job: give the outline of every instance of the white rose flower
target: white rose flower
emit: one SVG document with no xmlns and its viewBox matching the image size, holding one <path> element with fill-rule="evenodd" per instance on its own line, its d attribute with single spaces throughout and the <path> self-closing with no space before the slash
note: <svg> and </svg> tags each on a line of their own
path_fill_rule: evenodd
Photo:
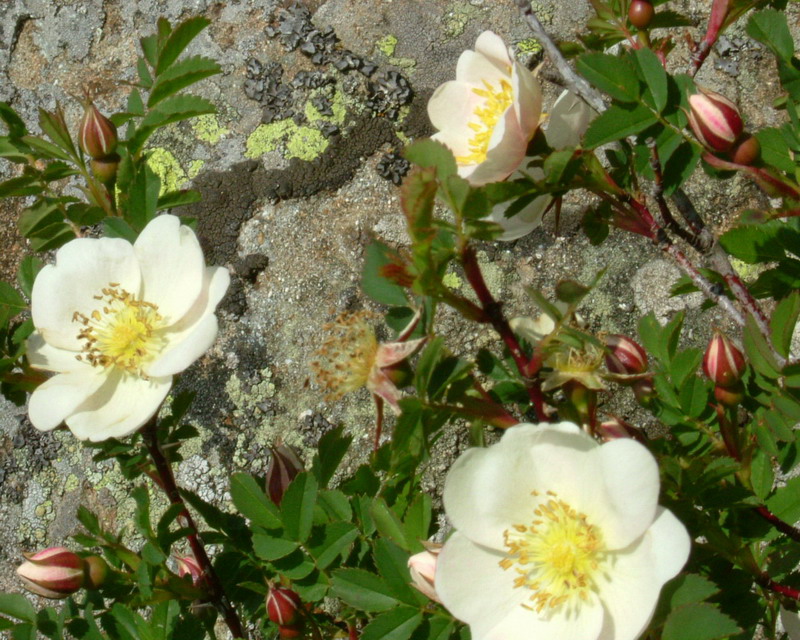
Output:
<svg viewBox="0 0 800 640">
<path fill-rule="evenodd" d="M 123 238 L 73 239 L 57 251 L 55 264 L 45 266 L 37 276 L 32 292 L 31 313 L 36 330 L 28 340 L 27 356 L 33 367 L 58 373 L 34 390 L 28 408 L 31 421 L 39 430 L 50 430 L 65 422 L 76 437 L 96 441 L 129 435 L 153 417 L 170 389 L 173 375 L 187 368 L 211 346 L 219 329 L 214 312 L 231 281 L 226 268 L 206 267 L 200 246 L 194 232 L 173 215 L 161 215 L 149 223 L 133 245 Z"/>
<path fill-rule="evenodd" d="M 525 156 L 527 146 L 539 123 L 541 107 L 541 92 L 538 82 L 531 72 L 510 56 L 508 49 L 500 37 L 491 31 L 485 31 L 477 39 L 474 51 L 468 50 L 462 53 L 457 63 L 456 80 L 447 82 L 437 88 L 428 104 L 428 113 L 433 126 L 439 131 L 432 138 L 448 146 L 455 155 L 459 174 L 476 186 L 505 179 L 519 167 Z"/>
<path fill-rule="evenodd" d="M 549 425 L 522 424 L 508 429 L 498 445 L 467 450 L 455 463 L 447 476 L 444 492 L 445 511 L 457 530 L 447 541 L 438 558 L 435 581 L 438 597 L 453 614 L 470 625 L 473 640 L 560 640 L 571 638 L 586 640 L 635 640 L 645 629 L 654 611 L 662 585 L 680 571 L 688 557 L 691 542 L 684 526 L 668 511 L 658 506 L 659 476 L 655 459 L 641 444 L 626 438 L 600 445 L 571 422 Z"/>
</svg>

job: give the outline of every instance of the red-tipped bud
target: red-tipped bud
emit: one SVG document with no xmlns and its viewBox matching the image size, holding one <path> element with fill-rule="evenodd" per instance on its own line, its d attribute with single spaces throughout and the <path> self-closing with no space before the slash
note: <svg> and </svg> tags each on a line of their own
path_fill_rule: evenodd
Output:
<svg viewBox="0 0 800 640">
<path fill-rule="evenodd" d="M 636 380 L 632 386 L 633 393 L 637 400 L 642 406 L 646 407 L 650 406 L 655 395 L 654 385 L 652 377 Z"/>
<path fill-rule="evenodd" d="M 623 335 L 611 335 L 606 338 L 607 353 L 605 357 L 605 364 L 610 373 L 624 375 L 634 375 L 646 373 L 648 369 L 648 359 L 645 351 L 638 343 Z"/>
<path fill-rule="evenodd" d="M 175 556 L 179 577 L 190 576 L 194 585 L 198 585 L 203 576 L 203 570 L 197 560 L 192 556 Z"/>
<path fill-rule="evenodd" d="M 98 159 L 92 159 L 90 163 L 93 175 L 102 183 L 106 184 L 115 180 L 121 158 L 118 154 L 114 153 L 106 157 Z"/>
<path fill-rule="evenodd" d="M 281 587 L 271 587 L 266 599 L 266 604 L 268 616 L 271 621 L 282 627 L 295 627 L 302 622 L 302 615 L 299 610 L 302 605 L 299 595 L 293 591 L 289 589 Z"/>
<path fill-rule="evenodd" d="M 85 566 L 85 582 L 84 587 L 87 589 L 97 589 L 105 583 L 109 569 L 108 564 L 99 556 L 94 555 L 84 558 Z"/>
<path fill-rule="evenodd" d="M 617 439 L 626 438 L 631 438 L 643 443 L 646 443 L 646 438 L 641 430 L 615 416 L 613 416 L 596 426 L 596 434 L 606 442 Z"/>
<path fill-rule="evenodd" d="M 689 97 L 690 110 L 688 114 L 690 125 L 697 138 L 708 148 L 717 152 L 725 152 L 731 149 L 743 130 L 743 124 L 741 116 L 735 104 L 719 93 L 700 88 L 700 92 Z"/>
<path fill-rule="evenodd" d="M 27 590 L 42 597 L 54 599 L 62 599 L 76 592 L 84 586 L 85 576 L 85 564 L 83 559 L 73 552 L 63 547 L 53 547 L 31 554 L 23 554 L 28 560 L 18 567 L 17 572 Z"/>
<path fill-rule="evenodd" d="M 85 111 L 80 126 L 78 140 L 81 149 L 92 158 L 99 159 L 107 157 L 115 152 L 118 140 L 116 126 L 97 109 L 92 103 L 88 102 L 85 107 Z"/>
<path fill-rule="evenodd" d="M 269 497 L 276 505 L 280 506 L 284 494 L 289 485 L 298 474 L 303 471 L 304 467 L 296 451 L 290 446 L 282 443 L 270 448 L 270 458 L 266 474 L 266 486 Z"/>
<path fill-rule="evenodd" d="M 408 561 L 409 572 L 412 579 L 412 585 L 430 599 L 436 602 L 441 602 L 435 589 L 435 575 L 438 556 L 441 549 L 441 545 L 431 543 L 426 545 L 428 550 L 416 554 L 410 557 Z"/>
<path fill-rule="evenodd" d="M 702 367 L 706 376 L 719 387 L 732 387 L 741 379 L 746 367 L 744 356 L 725 335 L 719 332 L 715 332 L 709 343 L 703 358 Z"/>
<path fill-rule="evenodd" d="M 655 14 L 655 10 L 652 4 L 649 0 L 632 0 L 629 9 L 628 18 L 632 25 L 640 29 L 646 29 L 650 24 Z"/>
<path fill-rule="evenodd" d="M 760 144 L 757 138 L 751 135 L 747 134 L 740 139 L 732 149 L 730 153 L 732 161 L 736 164 L 749 166 L 756 162 L 760 156 Z"/>
</svg>

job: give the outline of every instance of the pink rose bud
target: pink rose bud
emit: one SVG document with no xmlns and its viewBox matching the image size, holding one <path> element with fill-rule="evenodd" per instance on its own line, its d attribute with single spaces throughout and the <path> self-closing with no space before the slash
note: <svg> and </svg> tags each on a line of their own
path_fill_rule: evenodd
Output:
<svg viewBox="0 0 800 640">
<path fill-rule="evenodd" d="M 623 375 L 633 375 L 646 373 L 648 369 L 648 359 L 645 351 L 638 343 L 623 335 L 610 335 L 606 339 L 607 352 L 605 358 L 606 367 L 611 373 Z"/>
<path fill-rule="evenodd" d="M 31 554 L 23 554 L 28 560 L 18 567 L 17 572 L 27 590 L 42 597 L 54 599 L 62 599 L 76 592 L 84 586 L 85 576 L 85 564 L 83 559 L 73 552 L 63 547 L 53 547 Z"/>
<path fill-rule="evenodd" d="M 413 586 L 430 599 L 436 602 L 441 602 L 435 590 L 435 575 L 437 560 L 441 545 L 436 545 L 430 544 L 428 550 L 418 553 L 410 557 L 408 561 L 408 566 L 412 581 Z"/>
<path fill-rule="evenodd" d="M 281 587 L 272 587 L 267 595 L 266 602 L 267 611 L 269 619 L 281 627 L 294 627 L 302 623 L 301 613 L 299 610 L 302 605 L 299 595 L 295 592 L 289 589 Z"/>
<path fill-rule="evenodd" d="M 80 126 L 78 138 L 80 148 L 93 159 L 103 159 L 115 152 L 118 140 L 116 126 L 97 109 L 91 102 L 87 102 Z"/>
<path fill-rule="evenodd" d="M 613 440 L 624 438 L 632 438 L 642 443 L 646 443 L 646 438 L 641 430 L 615 416 L 613 416 L 596 426 L 596 434 L 606 442 Z"/>
<path fill-rule="evenodd" d="M 289 640 L 301 637 L 303 634 L 303 627 L 302 623 L 297 625 L 285 626 L 279 626 L 279 636 L 280 638 Z"/>
<path fill-rule="evenodd" d="M 292 480 L 305 469 L 296 452 L 290 445 L 279 444 L 274 447 L 270 447 L 271 454 L 266 473 L 266 486 L 269 497 L 276 505 L 280 506 L 284 494 Z"/>
<path fill-rule="evenodd" d="M 700 88 L 700 92 L 689 97 L 690 110 L 688 114 L 690 125 L 697 138 L 708 148 L 717 152 L 729 151 L 743 131 L 743 123 L 738 109 L 735 104 L 719 93 Z"/>
<path fill-rule="evenodd" d="M 702 366 L 704 374 L 719 387 L 732 387 L 741 379 L 746 367 L 744 356 L 723 333 L 716 331 L 709 343 L 703 358 Z"/>
<path fill-rule="evenodd" d="M 177 563 L 178 573 L 179 577 L 191 576 L 193 584 L 197 585 L 203 577 L 203 569 L 193 556 L 176 556 L 175 559 Z"/>
</svg>

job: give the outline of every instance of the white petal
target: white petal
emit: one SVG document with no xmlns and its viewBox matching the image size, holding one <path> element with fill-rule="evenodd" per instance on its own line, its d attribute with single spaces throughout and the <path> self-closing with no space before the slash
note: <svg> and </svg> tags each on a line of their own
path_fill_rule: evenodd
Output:
<svg viewBox="0 0 800 640">
<path fill-rule="evenodd" d="M 27 340 L 26 356 L 32 367 L 48 371 L 59 372 L 67 372 L 77 370 L 89 365 L 76 359 L 78 352 L 54 347 L 47 343 L 39 332 L 35 331 Z"/>
<path fill-rule="evenodd" d="M 536 501 L 530 495 L 533 490 L 547 491 L 551 489 L 560 492 L 560 477 L 574 472 L 580 468 L 581 457 L 576 464 L 568 464 L 568 470 L 559 471 L 561 464 L 564 460 L 599 446 L 570 422 L 554 425 L 538 425 L 522 424 L 508 429 L 499 443 L 488 448 L 469 449 L 456 460 L 446 478 L 443 498 L 447 515 L 459 531 L 474 542 L 494 549 L 503 550 L 503 532 L 512 525 L 530 522 Z M 553 458 L 545 464 L 542 458 Z M 553 478 L 554 470 L 558 470 L 558 476 Z"/>
<path fill-rule="evenodd" d="M 519 168 L 525 158 L 528 141 L 522 133 L 520 129 L 513 109 L 509 108 L 498 121 L 493 130 L 485 159 L 468 178 L 470 183 L 475 186 L 479 186 L 489 183 L 503 180 Z"/>
<path fill-rule="evenodd" d="M 601 578 L 598 585 L 600 598 L 607 612 L 600 638 L 604 640 L 634 640 L 638 638 L 649 622 L 655 609 L 661 589 L 664 583 L 678 573 L 687 560 L 689 551 L 689 538 L 684 526 L 668 511 L 661 508 L 659 516 L 651 528 L 632 546 L 614 555 L 612 565 L 608 570 L 605 578 Z"/>
<path fill-rule="evenodd" d="M 622 549 L 639 537 L 652 525 L 656 512 L 660 483 L 657 463 L 651 453 L 642 444 L 630 439 L 618 439 L 603 445 L 596 452 L 601 466 L 595 482 L 604 489 L 602 496 L 592 495 L 593 506 L 583 505 L 575 508 L 582 508 L 602 527 L 604 540 L 609 549 Z"/>
<path fill-rule="evenodd" d="M 541 225 L 544 213 L 552 200 L 552 196 L 544 195 L 536 198 L 519 212 L 510 218 L 506 217 L 505 212 L 512 202 L 502 203 L 494 207 L 488 217 L 492 221 L 498 224 L 503 228 L 503 232 L 497 239 L 503 241 L 513 241 L 530 233 Z"/>
<path fill-rule="evenodd" d="M 483 102 L 483 98 L 474 93 L 471 86 L 461 82 L 449 81 L 439 86 L 430 99 L 427 106 L 429 119 L 435 128 L 440 131 L 438 139 L 454 151 L 454 155 L 466 155 L 469 151 L 468 142 L 474 135 L 474 131 L 467 125 L 473 117 L 474 110 Z"/>
<path fill-rule="evenodd" d="M 525 601 L 527 594 L 522 590 L 514 588 L 513 581 L 516 576 L 513 570 L 505 571 L 498 564 L 505 556 L 474 544 L 457 530 L 447 540 L 437 559 L 434 587 L 444 606 L 455 616 L 470 625 L 474 640 L 479 639 Z"/>
<path fill-rule="evenodd" d="M 72 319 L 76 311 L 88 316 L 100 305 L 94 296 L 101 295 L 101 290 L 113 283 L 132 293 L 138 292 L 141 279 L 138 263 L 131 244 L 124 240 L 115 238 L 90 239 L 80 238 L 69 242 L 57 251 L 55 265 L 47 265 L 38 274 L 33 287 L 31 305 L 31 313 L 34 324 L 46 342 L 56 347 L 76 351 L 82 348 L 77 336 L 80 326 Z"/>
<path fill-rule="evenodd" d="M 166 324 L 173 324 L 182 318 L 196 301 L 201 291 L 205 266 L 202 251 L 196 236 L 190 228 L 180 224 L 180 219 L 172 215 L 161 215 L 152 220 L 145 228 L 136 240 L 134 247 L 141 269 L 143 282 L 140 294 L 143 299 L 157 305 L 160 315 L 165 318 Z"/>
<path fill-rule="evenodd" d="M 84 364 L 82 370 L 59 374 L 48 380 L 36 388 L 30 398 L 28 409 L 30 421 L 38 429 L 44 431 L 54 429 L 72 414 L 76 408 L 101 387 L 107 376 L 104 370 Z"/>
<path fill-rule="evenodd" d="M 138 376 L 112 371 L 102 386 L 90 397 L 77 408 L 76 412 L 66 419 L 67 426 L 77 438 L 101 441 L 112 437 L 119 438 L 131 434 L 143 425 L 156 413 L 171 387 L 172 377 L 144 379 Z"/>
<path fill-rule="evenodd" d="M 502 38 L 492 31 L 488 30 L 481 33 L 476 40 L 475 47 L 475 52 L 481 54 L 487 58 L 500 69 L 507 70 L 511 64 L 511 60 L 508 48 Z"/>
<path fill-rule="evenodd" d="M 790 611 L 781 606 L 780 611 L 780 619 L 786 632 L 791 640 L 800 640 L 800 615 L 796 612 Z"/>
<path fill-rule="evenodd" d="M 539 615 L 520 606 L 482 637 L 488 640 L 594 640 L 599 637 L 605 616 L 604 610 L 596 596 L 590 595 L 587 600 L 580 602 L 578 612 L 569 614 L 559 609 L 548 613 L 545 609 Z M 614 640 L 635 640 L 619 637 Z M 478 640 L 474 633 L 473 640 Z"/>
<path fill-rule="evenodd" d="M 540 86 L 533 74 L 516 60 L 513 67 L 512 81 L 514 104 L 521 130 L 526 140 L 530 140 L 538 127 L 541 114 L 542 98 Z"/>
<path fill-rule="evenodd" d="M 192 308 L 186 313 L 181 321 L 166 330 L 164 335 L 169 343 L 160 357 L 145 367 L 145 372 L 150 376 L 158 377 L 172 375 L 186 368 L 206 351 L 212 345 L 217 333 L 217 321 L 213 314 L 217 306 L 227 290 L 230 282 L 229 271 L 223 267 L 207 267 L 204 273 L 202 291 Z"/>
<path fill-rule="evenodd" d="M 545 135 L 549 145 L 555 149 L 560 149 L 579 145 L 583 134 L 596 114 L 586 103 L 571 92 L 565 90 L 557 99 L 550 111 L 545 130 Z"/>
<path fill-rule="evenodd" d="M 511 71 L 510 65 L 504 68 L 500 68 L 495 60 L 475 51 L 467 50 L 462 53 L 457 63 L 456 72 L 456 80 L 482 89 L 486 89 L 486 83 L 495 86 L 499 85 L 502 80 L 510 81 Z"/>
</svg>

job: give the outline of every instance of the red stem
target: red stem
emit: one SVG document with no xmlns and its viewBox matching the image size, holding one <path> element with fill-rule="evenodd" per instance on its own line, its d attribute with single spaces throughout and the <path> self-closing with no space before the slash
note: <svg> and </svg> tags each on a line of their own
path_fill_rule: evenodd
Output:
<svg viewBox="0 0 800 640">
<path fill-rule="evenodd" d="M 179 504 L 184 508 L 179 516 L 183 521 L 182 525 L 193 531 L 186 535 L 193 554 L 203 571 L 203 575 L 209 591 L 209 599 L 221 614 L 234 638 L 247 638 L 237 613 L 224 592 L 223 588 L 203 545 L 198 536 L 198 529 L 180 494 L 172 469 L 161 448 L 158 438 L 156 428 L 157 420 L 154 416 L 141 430 L 144 441 L 155 466 L 157 475 L 161 481 L 156 483 L 164 490 L 171 504 Z"/>
<path fill-rule="evenodd" d="M 757 583 L 763 587 L 776 593 L 795 600 L 800 600 L 800 590 L 778 583 L 765 574 L 763 574 L 756 578 Z"/>
</svg>

